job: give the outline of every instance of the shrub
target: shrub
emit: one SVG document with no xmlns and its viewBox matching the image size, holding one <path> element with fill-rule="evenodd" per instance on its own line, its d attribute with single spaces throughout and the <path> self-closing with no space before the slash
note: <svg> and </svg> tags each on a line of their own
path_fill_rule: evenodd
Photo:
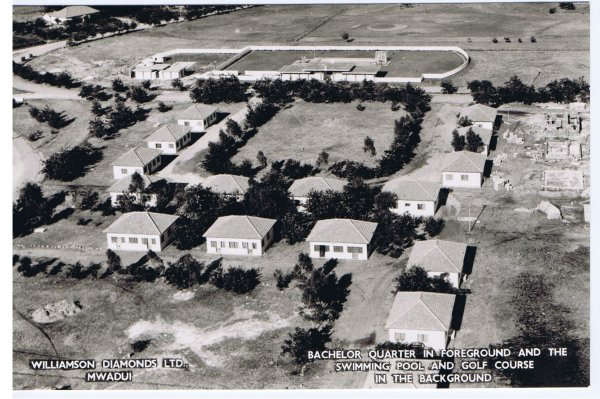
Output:
<svg viewBox="0 0 600 399">
<path fill-rule="evenodd" d="M 231 267 L 225 272 L 220 268 L 212 273 L 210 277 L 210 281 L 215 287 L 241 294 L 251 292 L 260 282 L 260 273 L 257 268 L 253 268 L 246 270 L 239 267 Z"/>
<path fill-rule="evenodd" d="M 288 287 L 291 282 L 296 275 L 295 271 L 293 270 L 287 273 L 282 272 L 282 270 L 278 269 L 276 269 L 274 273 L 274 277 L 275 277 L 277 282 L 276 283 L 277 288 L 281 291 Z"/>
<path fill-rule="evenodd" d="M 316 328 L 304 329 L 296 327 L 294 332 L 289 334 L 289 338 L 285 340 L 281 348 L 281 354 L 289 356 L 293 359 L 294 363 L 303 365 L 314 361 L 315 360 L 308 357 L 308 351 L 321 351 L 326 349 L 326 344 L 331 341 L 331 325 L 326 325 L 320 328 Z"/>
<path fill-rule="evenodd" d="M 431 237 L 433 237 L 439 235 L 445 226 L 445 222 L 444 219 L 436 219 L 433 217 L 428 217 L 425 221 L 424 231 Z"/>
<path fill-rule="evenodd" d="M 158 105 L 157 109 L 162 113 L 170 111 L 173 107 L 174 106 L 168 106 L 163 102 L 162 101 L 158 103 Z"/>
<path fill-rule="evenodd" d="M 533 36 L 530 37 L 530 42 L 532 43 L 536 43 L 537 39 L 536 41 L 536 38 Z"/>
<path fill-rule="evenodd" d="M 495 37 L 493 37 L 492 42 L 494 43 L 498 43 L 498 39 Z"/>
<path fill-rule="evenodd" d="M 555 14 L 556 13 L 556 9 L 557 8 L 553 7 L 549 9 L 549 13 L 551 14 Z"/>
<path fill-rule="evenodd" d="M 343 32 L 341 36 L 343 40 L 348 40 L 350 36 L 349 33 L 345 32 Z"/>
<path fill-rule="evenodd" d="M 35 130 L 37 131 L 31 133 L 27 135 L 27 138 L 28 140 L 33 142 L 38 140 L 39 139 L 43 136 L 43 132 L 39 130 Z"/>
<path fill-rule="evenodd" d="M 171 82 L 171 86 L 175 89 L 177 89 L 180 91 L 185 91 L 185 86 L 181 80 L 179 79 L 175 79 Z"/>
<path fill-rule="evenodd" d="M 364 111 L 366 108 L 362 103 L 358 103 L 356 107 L 357 110 L 360 111 Z"/>
<path fill-rule="evenodd" d="M 198 283 L 202 274 L 203 264 L 199 262 L 189 254 L 184 254 L 175 263 L 169 263 L 169 267 L 165 270 L 164 275 L 165 279 L 168 283 L 177 287 L 177 289 L 186 289 Z"/>
<path fill-rule="evenodd" d="M 442 94 L 452 94 L 457 92 L 457 87 L 453 85 L 453 84 L 450 80 L 444 79 L 441 82 L 441 90 Z"/>
<path fill-rule="evenodd" d="M 89 166 L 99 161 L 102 157 L 101 149 L 93 147 L 87 142 L 69 149 L 65 149 L 51 155 L 48 159 L 44 161 L 44 165 L 42 172 L 47 178 L 63 181 L 71 181 L 85 174 Z"/>
<path fill-rule="evenodd" d="M 128 90 L 128 88 L 123 82 L 120 78 L 115 78 L 112 82 L 112 89 L 115 91 L 120 93 Z"/>
</svg>

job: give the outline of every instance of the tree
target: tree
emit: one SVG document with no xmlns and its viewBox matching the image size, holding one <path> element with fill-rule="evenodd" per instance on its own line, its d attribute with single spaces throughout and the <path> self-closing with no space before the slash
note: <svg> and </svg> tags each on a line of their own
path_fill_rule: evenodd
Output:
<svg viewBox="0 0 600 399">
<path fill-rule="evenodd" d="M 13 205 L 13 236 L 18 236 L 29 232 L 39 226 L 48 222 L 52 215 L 53 210 L 49 201 L 44 195 L 40 186 L 35 183 L 27 182 L 19 191 L 18 197 Z"/>
<path fill-rule="evenodd" d="M 441 84 L 441 90 L 442 94 L 452 94 L 457 92 L 457 87 L 453 85 L 453 84 L 450 80 L 446 79 L 442 79 Z"/>
<path fill-rule="evenodd" d="M 560 2 L 559 4 L 559 8 L 566 10 L 575 10 L 576 8 L 573 2 Z"/>
<path fill-rule="evenodd" d="M 210 283 L 218 288 L 237 293 L 242 294 L 252 291 L 260 282 L 260 272 L 255 268 L 245 269 L 238 267 L 231 267 L 224 273 L 221 267 L 212 272 L 210 278 Z"/>
<path fill-rule="evenodd" d="M 481 148 L 484 144 L 480 136 L 474 132 L 472 128 L 469 128 L 465 136 L 466 140 L 466 145 L 465 143 L 464 149 L 467 151 L 474 152 L 478 152 L 479 148 Z M 454 139 L 453 137 L 453 141 L 454 143 Z"/>
<path fill-rule="evenodd" d="M 202 274 L 202 269 L 204 268 L 204 264 L 199 262 L 189 254 L 184 254 L 176 262 L 170 263 L 164 274 L 165 279 L 168 283 L 177 287 L 177 289 L 187 289 L 198 283 Z"/>
<path fill-rule="evenodd" d="M 111 249 L 107 249 L 106 253 L 107 259 L 108 269 L 109 269 L 111 273 L 117 272 L 122 269 L 122 262 L 120 257 L 113 251 Z"/>
<path fill-rule="evenodd" d="M 268 163 L 267 157 L 264 155 L 263 151 L 258 151 L 257 156 L 257 161 L 262 169 L 264 169 L 267 167 Z"/>
<path fill-rule="evenodd" d="M 127 189 L 131 192 L 138 193 L 142 193 L 144 192 L 146 188 L 146 184 L 142 176 L 139 172 L 135 171 L 131 176 L 129 188 Z"/>
<path fill-rule="evenodd" d="M 243 139 L 245 133 L 239 124 L 239 123 L 232 119 L 228 118 L 226 121 L 226 130 L 229 135 L 237 139 Z"/>
<path fill-rule="evenodd" d="M 376 150 L 375 148 L 373 139 L 368 136 L 366 136 L 364 140 L 363 150 L 365 153 L 369 152 L 371 156 L 375 156 L 376 154 Z"/>
<path fill-rule="evenodd" d="M 185 91 L 185 86 L 182 81 L 178 78 L 172 80 L 171 85 L 174 89 L 178 89 L 180 91 Z"/>
<path fill-rule="evenodd" d="M 459 125 L 457 126 L 464 127 L 470 126 L 473 124 L 471 120 L 466 116 L 461 116 L 458 120 L 457 124 Z"/>
<path fill-rule="evenodd" d="M 287 188 L 289 183 L 281 173 L 275 170 L 270 170 L 259 182 L 251 178 L 249 182 L 249 187 L 244 196 L 243 205 L 247 213 L 253 215 L 270 218 L 278 218 L 286 213 L 295 207 L 289 196 Z"/>
<path fill-rule="evenodd" d="M 89 166 L 99 161 L 102 157 L 102 153 L 100 149 L 91 146 L 88 142 L 78 145 L 70 149 L 65 149 L 55 153 L 45 160 L 42 172 L 47 178 L 63 181 L 71 181 L 85 174 Z"/>
<path fill-rule="evenodd" d="M 289 334 L 289 338 L 285 340 L 281 348 L 281 352 L 282 356 L 290 356 L 296 364 L 303 365 L 314 361 L 314 359 L 309 359 L 308 355 L 308 351 L 321 351 L 326 349 L 326 344 L 331 341 L 331 326 L 327 325 L 320 328 L 313 328 L 305 329 L 296 327 L 294 332 Z"/>
<path fill-rule="evenodd" d="M 424 231 L 431 237 L 434 237 L 440 234 L 443 229 L 445 225 L 445 223 L 444 219 L 436 219 L 433 217 L 428 217 L 425 221 Z"/>
<path fill-rule="evenodd" d="M 347 32 L 343 32 L 341 36 L 343 40 L 348 40 L 350 36 Z"/>
<path fill-rule="evenodd" d="M 149 80 L 143 80 L 141 84 L 142 88 L 147 90 L 151 88 L 151 81 Z"/>
<path fill-rule="evenodd" d="M 254 129 L 263 125 L 267 122 L 279 111 L 279 107 L 272 103 L 267 102 L 263 102 L 253 107 L 248 103 L 247 110 L 244 125 L 245 129 L 249 130 Z"/>
<path fill-rule="evenodd" d="M 530 42 L 532 43 L 536 43 L 537 41 L 535 37 L 533 36 L 530 37 Z"/>
<path fill-rule="evenodd" d="M 303 241 L 308 235 L 314 226 L 315 222 L 313 215 L 307 212 L 289 211 L 281 220 L 281 234 L 288 244 L 294 244 Z"/>
<path fill-rule="evenodd" d="M 447 273 L 444 273 L 439 276 L 429 277 L 426 271 L 421 266 L 414 266 L 404 271 L 394 280 L 396 283 L 396 291 L 408 292 L 413 291 L 431 292 L 455 294 L 459 292 L 451 283 L 447 281 Z"/>
<path fill-rule="evenodd" d="M 149 95 L 149 94 L 144 88 L 137 86 L 135 86 L 130 89 L 129 94 L 129 95 L 135 102 L 140 103 L 144 103 L 149 101 L 152 100 L 153 96 Z"/>
<path fill-rule="evenodd" d="M 241 102 L 245 100 L 246 96 L 246 89 L 244 84 L 242 84 L 236 76 L 227 76 L 216 79 L 207 79 L 197 80 L 190 92 L 190 98 L 195 102 L 199 102 L 207 104 L 211 104 L 221 102 L 225 102 L 229 103 L 234 102 Z"/>
<path fill-rule="evenodd" d="M 372 239 L 372 247 L 382 254 L 391 256 L 396 258 L 402 255 L 405 249 L 411 246 L 416 236 L 416 228 L 419 221 L 408 214 L 398 215 L 386 209 L 380 210 L 372 217 L 372 221 L 379 223 Z"/>
<path fill-rule="evenodd" d="M 99 196 L 98 192 L 88 188 L 81 191 L 74 192 L 73 194 L 77 209 L 81 211 L 84 210 L 89 210 L 94 208 L 98 204 L 99 200 Z"/>
<path fill-rule="evenodd" d="M 100 117 L 104 115 L 105 112 L 104 109 L 101 104 L 98 100 L 94 100 L 92 101 L 91 110 L 92 114 L 96 116 L 96 117 Z"/>
<path fill-rule="evenodd" d="M 157 109 L 162 113 L 170 111 L 173 107 L 171 106 L 167 106 L 164 102 L 160 101 L 158 104 L 158 105 Z"/>
<path fill-rule="evenodd" d="M 101 138 L 106 137 L 110 135 L 110 129 L 102 119 L 97 117 L 89 121 L 88 127 L 88 131 L 90 135 L 97 138 Z"/>
<path fill-rule="evenodd" d="M 329 162 L 329 153 L 325 151 L 321 151 L 318 156 L 318 157 L 316 161 L 316 166 L 319 168 L 324 165 L 327 165 Z"/>
<path fill-rule="evenodd" d="M 550 15 L 551 14 L 555 14 L 556 13 L 556 9 L 555 7 L 551 7 L 549 10 Z"/>
<path fill-rule="evenodd" d="M 128 90 L 128 88 L 123 82 L 120 78 L 115 78 L 112 82 L 112 89 L 117 92 L 124 92 Z"/>
</svg>

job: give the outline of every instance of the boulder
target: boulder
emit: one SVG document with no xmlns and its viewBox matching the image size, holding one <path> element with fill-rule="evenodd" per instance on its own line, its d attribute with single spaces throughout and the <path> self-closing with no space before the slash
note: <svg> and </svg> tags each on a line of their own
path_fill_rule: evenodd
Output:
<svg viewBox="0 0 600 399">
<path fill-rule="evenodd" d="M 37 309 L 32 313 L 32 318 L 35 322 L 45 324 L 52 323 L 63 320 L 66 317 L 74 316 L 80 312 L 82 308 L 78 301 L 73 301 L 63 300 L 56 303 L 46 305 L 42 308 Z"/>
<path fill-rule="evenodd" d="M 562 219 L 560 209 L 550 203 L 550 202 L 546 201 L 542 201 L 536 208 L 536 210 L 545 214 L 548 220 L 549 219 Z"/>
</svg>

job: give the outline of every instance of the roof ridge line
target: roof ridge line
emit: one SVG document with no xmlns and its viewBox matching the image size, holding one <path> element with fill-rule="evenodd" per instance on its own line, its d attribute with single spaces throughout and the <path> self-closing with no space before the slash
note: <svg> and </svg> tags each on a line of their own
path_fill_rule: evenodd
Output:
<svg viewBox="0 0 600 399">
<path fill-rule="evenodd" d="M 156 224 L 154 220 L 148 211 L 144 211 L 144 212 L 148 217 L 149 218 L 159 234 L 159 235 L 162 234 L 160 230 Z"/>
<path fill-rule="evenodd" d="M 436 239 L 436 243 L 435 247 L 439 249 L 439 250 L 446 259 L 453 265 L 458 269 L 459 269 L 458 265 L 455 264 L 447 255 L 439 246 L 439 242 L 442 240 Z M 462 272 L 462 269 L 459 271 Z"/>
<path fill-rule="evenodd" d="M 353 219 L 346 219 L 349 220 L 352 225 L 362 238 L 369 243 L 369 241 L 356 226 L 354 222 L 356 221 Z"/>
<path fill-rule="evenodd" d="M 420 301 L 436 320 L 445 328 L 447 328 L 443 322 L 441 320 L 429 307 L 423 300 L 423 294 L 427 293 L 428 294 L 436 294 L 438 293 L 426 292 L 421 291 L 420 294 Z"/>
<path fill-rule="evenodd" d="M 250 224 L 252 228 L 258 235 L 262 240 L 262 235 L 261 235 L 253 224 L 250 220 L 250 216 L 246 215 L 244 215 L 244 216 Z"/>
</svg>

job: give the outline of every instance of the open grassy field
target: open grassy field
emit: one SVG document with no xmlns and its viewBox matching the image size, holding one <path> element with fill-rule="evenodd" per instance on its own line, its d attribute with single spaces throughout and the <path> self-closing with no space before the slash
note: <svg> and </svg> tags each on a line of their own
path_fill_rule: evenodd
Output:
<svg viewBox="0 0 600 399">
<path fill-rule="evenodd" d="M 297 100 L 291 108 L 282 110 L 266 124 L 259 128 L 259 132 L 245 144 L 233 158 L 237 163 L 245 158 L 255 162 L 257 152 L 262 150 L 270 161 L 292 158 L 304 162 L 314 163 L 322 150 L 328 152 L 330 165 L 345 158 L 363 162 L 368 165 L 375 165 L 375 159 L 387 149 L 393 138 L 394 121 L 403 115 L 403 111 L 391 111 L 389 103 L 365 103 L 366 108 L 363 112 L 356 109 L 356 103 L 323 104 L 305 103 Z M 362 150 L 364 139 L 368 135 L 374 140 L 377 154 L 374 158 Z"/>
</svg>

